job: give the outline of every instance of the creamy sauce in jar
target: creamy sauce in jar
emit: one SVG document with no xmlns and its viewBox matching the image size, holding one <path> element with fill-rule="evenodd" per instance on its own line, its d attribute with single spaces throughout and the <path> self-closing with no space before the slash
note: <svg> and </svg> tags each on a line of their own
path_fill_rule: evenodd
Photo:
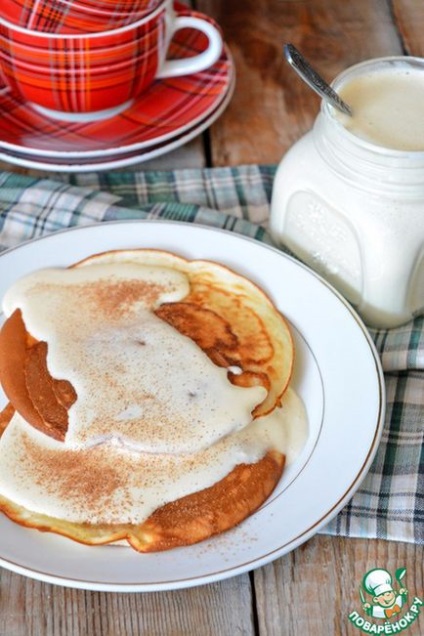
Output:
<svg viewBox="0 0 424 636">
<path fill-rule="evenodd" d="M 348 80 L 337 89 L 339 94 L 352 107 L 353 117 L 349 117 L 337 112 L 336 116 L 349 131 L 366 140 L 387 148 L 408 151 L 424 151 L 424 70 L 418 70 L 401 63 L 388 67 L 376 68 Z"/>
</svg>

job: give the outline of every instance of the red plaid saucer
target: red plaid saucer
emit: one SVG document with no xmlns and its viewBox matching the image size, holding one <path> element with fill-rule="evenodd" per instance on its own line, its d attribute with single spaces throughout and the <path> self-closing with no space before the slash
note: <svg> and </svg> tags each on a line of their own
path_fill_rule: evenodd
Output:
<svg viewBox="0 0 424 636">
<path fill-rule="evenodd" d="M 223 112 L 231 99 L 235 83 L 234 78 L 225 95 L 217 108 L 196 124 L 182 133 L 164 142 L 156 144 L 140 150 L 134 150 L 125 153 L 109 154 L 105 157 L 91 157 L 87 156 L 74 158 L 63 155 L 59 157 L 45 157 L 35 154 L 30 154 L 8 150 L 2 152 L 0 147 L 0 160 L 23 167 L 51 172 L 81 173 L 86 172 L 96 172 L 126 167 L 151 160 L 170 152 L 187 143 L 207 129 Z"/>
<path fill-rule="evenodd" d="M 0 151 L 9 151 L 40 157 L 78 159 L 113 156 L 135 152 L 174 139 L 204 120 L 217 108 L 227 94 L 234 75 L 234 65 L 225 45 L 220 58 L 210 69 L 192 75 L 155 81 L 130 108 L 116 116 L 101 121 L 84 123 L 72 123 L 49 118 L 39 113 L 29 104 L 23 103 L 13 96 L 8 88 L 0 85 Z M 199 31 L 184 29 L 176 33 L 170 48 L 170 57 L 188 57 L 204 50 L 207 38 Z M 189 14 L 193 12 L 179 10 L 179 14 Z"/>
</svg>

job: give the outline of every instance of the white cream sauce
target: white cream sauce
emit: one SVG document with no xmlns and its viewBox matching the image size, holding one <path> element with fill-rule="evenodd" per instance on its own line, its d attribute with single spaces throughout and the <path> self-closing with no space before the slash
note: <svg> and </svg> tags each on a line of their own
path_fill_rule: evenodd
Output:
<svg viewBox="0 0 424 636">
<path fill-rule="evenodd" d="M 75 522 L 108 523 L 140 523 L 161 505 L 212 485 L 225 476 L 238 464 L 258 461 L 272 447 L 287 455 L 288 462 L 293 462 L 307 439 L 307 418 L 302 402 L 290 388 L 285 395 L 283 406 L 268 416 L 252 421 L 251 410 L 265 397 L 263 387 L 241 388 L 230 384 L 225 369 L 217 367 L 195 343 L 155 316 L 152 310 L 162 302 L 182 300 L 189 291 L 187 277 L 172 269 L 113 263 L 66 270 L 42 270 L 18 281 L 6 294 L 3 305 L 7 316 L 20 307 L 28 331 L 38 339 L 48 342 L 48 365 L 52 376 L 71 381 L 79 397 L 69 411 L 69 427 L 64 444 L 36 430 L 16 414 L 0 440 L 0 494 L 32 511 Z"/>
<path fill-rule="evenodd" d="M 408 151 L 424 151 L 424 119 L 422 105 L 424 101 L 424 74 L 422 70 L 414 69 L 409 65 L 399 63 L 388 68 L 376 69 L 349 79 L 337 89 L 341 97 L 352 107 L 353 117 L 348 117 L 335 112 L 335 116 L 342 121 L 343 125 L 353 133 L 359 137 L 387 148 Z"/>
<path fill-rule="evenodd" d="M 163 302 L 182 299 L 188 294 L 188 284 L 185 276 L 174 270 L 123 264 L 112 264 L 71 269 L 39 271 L 20 281 L 9 290 L 3 303 L 7 314 L 20 307 L 28 331 L 35 337 L 48 343 L 48 366 L 52 376 L 70 381 L 79 397 L 69 411 L 69 426 L 65 441 L 68 447 L 80 448 L 112 440 L 141 451 L 177 453 L 196 452 L 250 422 L 252 409 L 267 395 L 264 387 L 241 388 L 229 383 L 226 369 L 216 366 L 196 344 L 155 315 L 152 310 Z"/>
<path fill-rule="evenodd" d="M 288 389 L 283 406 L 270 415 L 253 421 L 242 430 L 223 438 L 210 447 L 195 454 L 181 455 L 138 453 L 109 442 L 91 448 L 69 449 L 63 444 L 44 435 L 25 422 L 19 415 L 15 415 L 0 440 L 0 494 L 32 511 L 73 522 L 110 523 L 141 523 L 159 506 L 212 485 L 227 475 L 237 464 L 258 461 L 270 447 L 286 453 L 288 463 L 293 462 L 303 446 L 307 436 L 307 420 L 303 404 L 293 389 Z"/>
</svg>

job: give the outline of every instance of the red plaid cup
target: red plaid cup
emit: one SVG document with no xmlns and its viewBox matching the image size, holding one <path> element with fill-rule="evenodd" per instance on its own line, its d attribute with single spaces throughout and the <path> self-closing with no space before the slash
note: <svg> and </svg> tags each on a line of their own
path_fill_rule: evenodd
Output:
<svg viewBox="0 0 424 636">
<path fill-rule="evenodd" d="M 102 33 L 74 35 L 61 35 L 30 31 L 11 24 L 0 18 L 0 77 L 20 99 L 31 103 L 46 115 L 66 120 L 85 121 L 112 116 L 128 107 L 156 79 L 175 77 L 199 72 L 212 66 L 220 56 L 223 44 L 219 28 L 208 18 L 200 13 L 184 11 L 182 15 L 174 10 L 172 3 L 168 0 L 162 4 L 148 17 L 126 27 Z M 206 36 L 204 51 L 191 57 L 170 60 L 166 58 L 169 45 L 175 32 L 185 28 L 198 30 Z"/>
<path fill-rule="evenodd" d="M 164 0 L 26 0 L 1 0 L 0 16 L 12 24 L 31 30 L 49 33 L 80 33 L 110 30 L 122 27 L 146 17 L 152 13 Z"/>
</svg>

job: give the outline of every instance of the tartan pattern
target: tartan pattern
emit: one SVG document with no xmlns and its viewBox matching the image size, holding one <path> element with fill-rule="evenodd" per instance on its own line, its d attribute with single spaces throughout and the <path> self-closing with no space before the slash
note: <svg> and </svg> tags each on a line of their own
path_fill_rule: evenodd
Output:
<svg viewBox="0 0 424 636">
<path fill-rule="evenodd" d="M 122 153 L 148 147 L 175 136 L 205 117 L 214 110 L 227 93 L 234 74 L 233 64 L 225 47 L 220 57 L 212 67 L 196 74 L 154 81 L 143 93 L 142 97 L 125 111 L 114 117 L 103 121 L 84 123 L 71 123 L 45 117 L 13 95 L 8 87 L 0 85 L 0 149 L 32 154 L 38 158 L 50 155 L 56 158 L 88 155 L 92 157 L 97 155 L 104 160 L 107 154 Z M 177 32 L 170 45 L 169 59 L 178 59 L 198 54 L 206 48 L 206 37 L 198 31 L 192 29 Z M 178 15 L 197 16 L 196 12 L 179 10 Z"/>
<path fill-rule="evenodd" d="M 81 112 L 102 110 L 118 106 L 137 96 L 153 81 L 160 63 L 165 36 L 167 11 L 165 6 L 158 15 L 135 28 L 94 37 L 84 34 L 79 37 L 39 37 L 31 32 L 13 30 L 0 22 L 0 78 L 22 99 L 55 110 L 69 112 Z"/>
<path fill-rule="evenodd" d="M 105 0 L 74 0 L 70 2 L 66 0 L 15 0 L 2 0 L 1 12 L 3 17 L 12 23 L 28 29 L 50 33 L 75 33 L 87 31 L 93 32 L 114 29 L 131 23 L 146 16 L 158 7 L 162 0 L 113 0 L 109 2 Z"/>
<path fill-rule="evenodd" d="M 54 180 L 28 177 L 6 172 L 0 173 L 0 250 L 66 227 L 111 220 L 130 219 L 167 219 L 194 222 L 234 231 L 273 244 L 266 227 L 276 166 L 240 166 L 242 167 L 172 171 L 91 173 L 78 175 L 57 175 Z M 383 364 L 387 394 L 386 420 L 381 443 L 367 477 L 349 503 L 321 532 L 325 534 L 355 537 L 380 538 L 420 543 L 424 541 L 424 318 L 420 317 L 406 325 L 392 330 L 370 330 Z"/>
<path fill-rule="evenodd" d="M 170 152 L 189 142 L 211 126 L 216 119 L 222 114 L 231 99 L 235 84 L 233 79 L 226 94 L 221 97 L 218 105 L 199 121 L 179 134 L 173 135 L 167 140 L 141 150 L 137 149 L 127 152 L 115 154 L 105 153 L 105 157 L 97 156 L 92 158 L 86 157 L 76 159 L 43 157 L 21 153 L 9 150 L 5 153 L 0 152 L 0 159 L 8 163 L 50 172 L 82 173 L 87 172 L 119 169 L 148 161 Z"/>
</svg>

